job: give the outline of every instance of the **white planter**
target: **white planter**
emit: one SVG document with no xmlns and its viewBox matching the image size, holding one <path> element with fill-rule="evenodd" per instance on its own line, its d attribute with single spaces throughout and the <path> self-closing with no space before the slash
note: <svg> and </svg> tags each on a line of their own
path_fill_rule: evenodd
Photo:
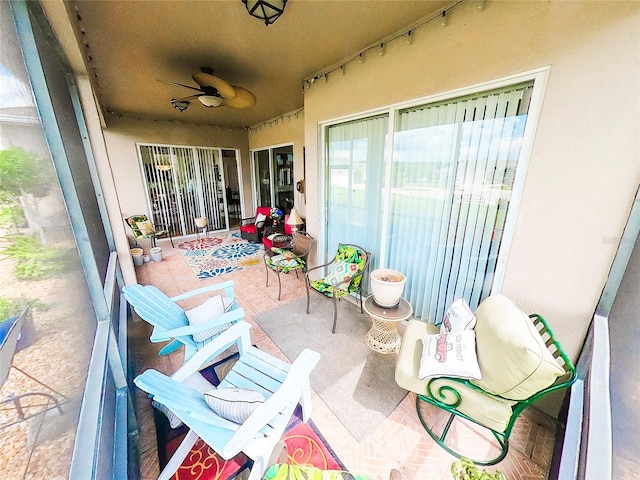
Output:
<svg viewBox="0 0 640 480">
<path fill-rule="evenodd" d="M 150 249 L 150 256 L 152 261 L 157 262 L 162 261 L 163 258 L 162 253 L 162 248 L 160 247 L 154 247 Z"/>
<path fill-rule="evenodd" d="M 397 305 L 403 293 L 404 287 L 406 282 L 406 278 L 404 274 L 396 270 L 390 269 L 377 269 L 372 271 L 369 278 L 370 287 L 376 304 L 382 307 L 391 308 Z"/>
<path fill-rule="evenodd" d="M 134 265 L 135 266 L 139 266 L 143 265 L 144 261 L 143 256 L 143 249 L 141 248 L 136 247 L 130 249 L 130 254 L 131 254 Z"/>
<path fill-rule="evenodd" d="M 195 219 L 195 223 L 198 228 L 204 228 L 207 226 L 208 222 L 208 218 L 206 217 L 196 217 Z"/>
</svg>

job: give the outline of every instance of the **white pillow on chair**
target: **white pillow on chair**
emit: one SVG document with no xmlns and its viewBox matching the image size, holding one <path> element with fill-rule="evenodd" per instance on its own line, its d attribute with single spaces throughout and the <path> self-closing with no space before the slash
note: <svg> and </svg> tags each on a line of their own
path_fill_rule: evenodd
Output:
<svg viewBox="0 0 640 480">
<path fill-rule="evenodd" d="M 224 418 L 235 423 L 242 424 L 251 414 L 256 409 L 265 401 L 264 396 L 259 392 L 247 389 L 233 387 L 229 388 L 212 389 L 204 393 L 205 400 L 209 406 L 215 413 Z"/>
<path fill-rule="evenodd" d="M 476 353 L 476 339 L 474 330 L 461 331 L 463 332 L 442 333 L 433 335 L 427 334 L 422 337 L 423 348 L 418 376 L 420 380 L 430 377 L 455 377 L 469 379 L 481 379 L 482 377 Z"/>
<path fill-rule="evenodd" d="M 188 320 L 190 325 L 199 325 L 210 321 L 221 315 L 227 311 L 236 299 L 224 299 L 219 295 L 207 300 L 199 306 L 189 310 L 185 311 Z M 210 329 L 203 332 L 197 333 L 192 335 L 195 342 L 203 342 L 215 335 L 225 330 L 231 326 L 231 322 Z"/>
<path fill-rule="evenodd" d="M 265 222 L 267 218 L 265 214 L 261 213 L 257 213 L 259 214 L 255 217 L 255 225 L 257 225 L 261 222 Z"/>
</svg>

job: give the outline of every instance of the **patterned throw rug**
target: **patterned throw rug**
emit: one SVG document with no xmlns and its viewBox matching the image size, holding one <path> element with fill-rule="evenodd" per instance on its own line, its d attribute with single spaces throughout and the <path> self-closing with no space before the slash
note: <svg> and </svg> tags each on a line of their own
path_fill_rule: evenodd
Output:
<svg viewBox="0 0 640 480">
<path fill-rule="evenodd" d="M 199 279 L 206 279 L 256 265 L 261 263 L 264 251 L 263 244 L 254 244 L 242 239 L 238 231 L 210 235 L 208 238 L 187 241 L 179 244 L 178 248 L 180 253 Z"/>
<path fill-rule="evenodd" d="M 345 467 L 312 422 L 304 423 L 301 419 L 301 410 L 298 406 L 281 440 L 287 445 L 287 463 L 294 465 L 311 466 L 326 470 L 344 470 Z M 229 480 L 234 478 L 244 470 L 251 467 L 252 462 L 243 453 L 227 461 L 222 460 L 209 446 L 199 439 L 194 445 L 181 466 L 173 476 L 173 480 Z M 162 470 L 179 445 L 187 431 L 185 425 L 171 430 L 165 416 L 154 408 L 160 468 Z M 213 365 L 202 371 L 203 375 L 214 385 L 219 383 L 218 375 L 224 375 L 238 354 L 234 354 L 226 359 Z"/>
</svg>

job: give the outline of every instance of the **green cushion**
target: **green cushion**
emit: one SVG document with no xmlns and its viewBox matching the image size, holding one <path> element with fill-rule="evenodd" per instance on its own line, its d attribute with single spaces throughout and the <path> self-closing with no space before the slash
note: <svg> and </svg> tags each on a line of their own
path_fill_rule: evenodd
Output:
<svg viewBox="0 0 640 480">
<path fill-rule="evenodd" d="M 328 297 L 333 297 L 334 286 L 325 282 L 324 283 L 324 279 L 318 279 L 320 280 L 310 281 L 309 287 Z M 340 298 L 345 296 L 349 294 L 348 290 L 338 288 L 336 291 L 336 297 Z"/>
<path fill-rule="evenodd" d="M 554 383 L 557 378 L 565 373 L 545 346 L 544 341 L 527 315 L 514 303 L 503 295 L 497 294 L 489 297 L 480 304 L 475 313 L 477 321 L 476 328 L 476 345 L 478 360 L 484 378 L 471 381 L 485 390 L 512 400 L 524 400 Z"/>
<path fill-rule="evenodd" d="M 286 273 L 293 269 L 304 268 L 304 261 L 301 259 L 292 258 L 288 258 L 284 255 L 279 254 L 272 257 L 267 257 L 266 261 L 269 266 L 274 270 L 279 269 L 283 272 Z"/>
<path fill-rule="evenodd" d="M 360 273 L 364 269 L 365 263 L 368 255 L 362 250 L 346 245 L 340 245 L 336 253 L 336 260 L 340 260 L 351 263 L 357 263 Z M 352 281 L 350 285 L 350 290 L 353 291 L 357 290 L 362 280 L 362 276 L 359 276 Z"/>
</svg>

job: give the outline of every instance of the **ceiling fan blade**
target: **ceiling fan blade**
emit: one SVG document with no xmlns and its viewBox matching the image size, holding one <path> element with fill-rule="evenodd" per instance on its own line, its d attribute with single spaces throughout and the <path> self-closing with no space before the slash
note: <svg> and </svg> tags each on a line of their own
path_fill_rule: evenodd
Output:
<svg viewBox="0 0 640 480">
<path fill-rule="evenodd" d="M 236 96 L 233 98 L 223 98 L 223 104 L 232 108 L 241 109 L 247 109 L 255 106 L 257 102 L 256 98 L 254 94 L 248 90 L 242 87 L 234 86 L 236 92 Z"/>
<path fill-rule="evenodd" d="M 226 98 L 236 98 L 236 88 L 220 78 L 210 74 L 202 72 L 195 72 L 191 78 L 202 87 L 212 87 L 216 89 L 221 97 Z"/>
<path fill-rule="evenodd" d="M 185 97 L 178 99 L 177 100 L 177 101 L 184 102 L 189 102 L 193 101 L 197 99 L 201 96 L 205 94 L 202 93 L 200 94 L 198 94 Z"/>
<path fill-rule="evenodd" d="M 199 88 L 174 82 L 170 82 L 162 80 L 157 79 L 157 81 L 168 84 L 182 87 L 187 88 L 198 91 L 201 91 L 201 89 Z"/>
</svg>

